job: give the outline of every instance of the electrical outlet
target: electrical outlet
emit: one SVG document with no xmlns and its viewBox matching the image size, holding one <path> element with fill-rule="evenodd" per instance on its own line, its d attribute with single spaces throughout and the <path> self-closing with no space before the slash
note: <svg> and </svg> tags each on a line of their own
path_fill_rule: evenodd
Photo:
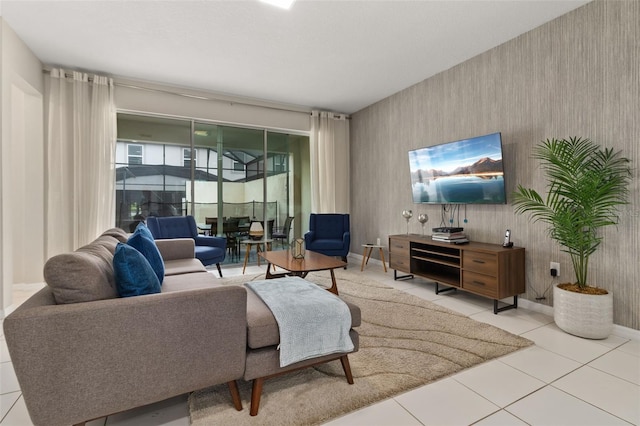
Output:
<svg viewBox="0 0 640 426">
<path fill-rule="evenodd" d="M 558 262 L 550 262 L 550 270 L 553 269 L 557 270 L 556 271 L 556 273 L 555 277 L 559 277 L 560 275 L 560 263 Z"/>
</svg>

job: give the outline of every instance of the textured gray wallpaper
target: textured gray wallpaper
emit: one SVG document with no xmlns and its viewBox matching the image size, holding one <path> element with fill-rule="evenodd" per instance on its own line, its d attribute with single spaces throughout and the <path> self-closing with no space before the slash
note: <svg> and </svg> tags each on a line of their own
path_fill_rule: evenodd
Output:
<svg viewBox="0 0 640 426">
<path fill-rule="evenodd" d="M 416 217 L 420 213 L 427 213 L 431 219 L 424 228 L 429 229 L 440 224 L 440 206 L 414 205 L 411 198 L 408 162 L 408 150 L 495 132 L 502 132 L 508 202 L 517 183 L 544 191 L 545 183 L 537 161 L 530 159 L 532 147 L 545 138 L 583 136 L 620 150 L 633 161 L 634 177 L 631 189 L 631 204 L 622 209 L 619 226 L 606 229 L 601 250 L 591 258 L 590 283 L 614 292 L 614 322 L 623 326 L 640 330 L 640 201 L 638 179 L 640 159 L 640 1 L 595 1 L 517 38 L 366 108 L 352 116 L 351 137 L 352 251 L 360 253 L 362 244 L 379 238 L 386 243 L 386 235 L 406 232 L 406 223 L 400 212 L 412 208 L 414 216 L 410 223 L 410 233 L 421 233 Z M 492 206 L 468 206 L 466 210 L 467 223 L 463 225 L 471 240 L 501 243 L 505 228 L 511 228 L 513 243 L 526 248 L 527 299 L 532 300 L 546 291 L 546 304 L 552 304 L 552 283 L 574 280 L 570 259 L 547 235 L 543 224 L 530 223 L 525 216 L 515 216 L 511 204 Z M 561 262 L 561 277 L 553 281 L 548 272 L 550 260 Z"/>
</svg>

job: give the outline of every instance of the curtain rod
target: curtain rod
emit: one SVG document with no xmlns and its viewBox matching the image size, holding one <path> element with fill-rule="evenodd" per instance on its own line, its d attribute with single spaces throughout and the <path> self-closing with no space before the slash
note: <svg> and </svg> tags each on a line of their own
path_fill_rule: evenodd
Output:
<svg viewBox="0 0 640 426">
<path fill-rule="evenodd" d="M 223 103 L 227 104 L 231 106 L 235 105 L 239 105 L 269 109 L 302 114 L 311 115 L 312 112 L 296 110 L 280 107 L 265 105 L 261 105 L 253 103 L 219 98 L 214 96 L 208 96 L 194 95 L 165 89 L 151 88 L 117 82 L 113 82 L 117 86 L 135 89 L 138 90 L 162 93 L 195 99 Z"/>
<path fill-rule="evenodd" d="M 206 96 L 194 95 L 171 90 L 167 89 L 151 88 L 118 82 L 116 78 L 113 78 L 113 84 L 116 86 L 130 88 L 138 90 L 161 93 L 202 100 L 226 103 L 232 106 L 235 104 L 240 105 L 263 108 L 281 111 L 312 115 L 313 112 L 296 110 L 280 107 L 265 105 L 261 105 L 253 103 L 218 98 L 214 96 Z M 333 118 L 337 118 L 343 115 L 347 119 L 351 119 L 350 115 L 330 112 Z M 91 84 L 93 82 L 93 78 L 90 73 L 79 71 L 88 74 L 88 80 Z M 65 78 L 69 78 L 73 76 L 72 73 L 65 70 Z M 50 73 L 51 69 L 44 68 L 43 73 Z"/>
</svg>

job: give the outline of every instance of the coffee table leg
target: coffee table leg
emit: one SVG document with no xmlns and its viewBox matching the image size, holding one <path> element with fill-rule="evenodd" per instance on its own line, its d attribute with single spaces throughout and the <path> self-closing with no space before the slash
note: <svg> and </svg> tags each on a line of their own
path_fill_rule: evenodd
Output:
<svg viewBox="0 0 640 426">
<path fill-rule="evenodd" d="M 267 243 L 266 244 L 266 251 L 271 251 L 272 249 L 272 244 L 273 243 L 269 242 Z M 276 264 L 272 265 L 274 273 L 276 270 Z M 269 270 L 269 265 L 268 268 Z"/>
<path fill-rule="evenodd" d="M 271 265 L 268 261 L 267 269 L 265 277 L 265 279 L 271 279 L 275 277 L 270 272 L 271 270 Z"/>
<path fill-rule="evenodd" d="M 327 290 L 337 295 L 339 295 L 336 281 L 334 271 L 333 269 L 330 269 L 330 273 L 332 282 L 332 287 L 329 289 Z"/>
</svg>

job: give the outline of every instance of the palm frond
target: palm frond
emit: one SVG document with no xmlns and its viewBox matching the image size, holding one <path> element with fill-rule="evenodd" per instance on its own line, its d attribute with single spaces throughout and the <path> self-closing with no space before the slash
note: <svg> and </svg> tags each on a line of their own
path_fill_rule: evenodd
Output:
<svg viewBox="0 0 640 426">
<path fill-rule="evenodd" d="M 541 221 L 548 224 L 548 234 L 562 246 L 562 250 L 571 256 L 579 286 L 586 286 L 588 262 L 590 255 L 594 253 L 602 242 L 602 238 L 598 232 L 601 227 L 618 224 L 618 207 L 628 203 L 629 185 L 631 177 L 630 160 L 611 148 L 603 149 L 589 139 L 576 137 L 565 139 L 547 139 L 534 148 L 532 157 L 541 161 L 541 166 L 547 176 L 546 195 L 544 199 L 537 191 L 519 186 L 514 193 L 512 203 L 517 214 L 529 214 L 533 221 Z"/>
</svg>

